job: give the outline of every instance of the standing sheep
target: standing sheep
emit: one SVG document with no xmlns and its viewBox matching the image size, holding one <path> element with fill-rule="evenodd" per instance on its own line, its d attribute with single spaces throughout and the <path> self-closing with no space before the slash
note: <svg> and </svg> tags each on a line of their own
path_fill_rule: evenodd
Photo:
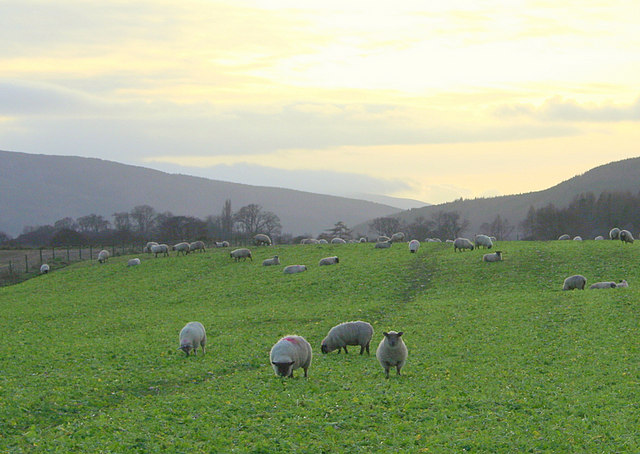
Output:
<svg viewBox="0 0 640 454">
<path fill-rule="evenodd" d="M 199 322 L 193 321 L 195 322 L 190 322 L 185 325 L 180 332 L 179 337 L 180 345 L 179 349 L 185 352 L 188 357 L 190 352 L 192 349 L 195 357 L 197 354 L 197 349 L 199 345 L 202 346 L 202 353 L 205 354 L 206 334 L 204 326 Z"/>
<path fill-rule="evenodd" d="M 484 254 L 482 258 L 483 261 L 488 262 L 493 262 L 502 261 L 501 251 L 497 251 L 494 253 L 488 254 Z"/>
<path fill-rule="evenodd" d="M 564 281 L 563 286 L 563 290 L 570 290 L 577 289 L 584 290 L 587 281 L 585 277 L 581 275 L 572 275 L 574 276 L 567 277 Z"/>
<path fill-rule="evenodd" d="M 343 347 L 346 355 L 348 353 L 347 348 L 348 345 L 357 345 L 361 346 L 360 355 L 366 350 L 369 355 L 370 342 L 373 335 L 373 328 L 369 323 L 361 321 L 354 321 L 352 322 L 345 322 L 331 328 L 327 335 L 323 340 L 321 344 L 321 350 L 324 355 L 337 349 L 339 354 Z"/>
<path fill-rule="evenodd" d="M 620 231 L 620 229 L 616 227 L 615 227 L 611 229 L 609 233 L 609 236 L 611 240 L 615 240 L 619 239 Z"/>
<path fill-rule="evenodd" d="M 280 265 L 280 263 L 278 255 L 276 255 L 269 259 L 265 259 L 262 264 L 263 266 L 267 266 Z"/>
<path fill-rule="evenodd" d="M 153 255 L 157 258 L 158 254 L 163 254 L 163 256 L 169 256 L 169 249 L 168 245 L 164 244 L 161 244 L 157 245 L 152 245 L 151 248 L 151 252 L 155 254 Z"/>
<path fill-rule="evenodd" d="M 619 239 L 624 243 L 633 243 L 634 241 L 633 235 L 632 235 L 630 231 L 626 230 L 621 230 L 619 233 Z"/>
<path fill-rule="evenodd" d="M 254 244 L 257 246 L 266 245 L 268 246 L 272 244 L 272 242 L 269 236 L 265 234 L 258 234 L 254 236 Z"/>
<path fill-rule="evenodd" d="M 377 348 L 376 357 L 381 365 L 384 369 L 386 378 L 389 379 L 389 369 L 392 367 L 396 367 L 397 375 L 401 375 L 401 369 L 405 364 L 408 354 L 407 348 L 402 339 L 403 332 L 390 331 L 390 332 L 383 332 L 384 337 Z"/>
<path fill-rule="evenodd" d="M 479 234 L 475 236 L 475 245 L 478 250 L 481 246 L 488 249 L 492 249 L 493 243 L 490 237 L 486 235 L 480 234 Z"/>
<path fill-rule="evenodd" d="M 409 248 L 410 253 L 416 253 L 418 250 L 420 246 L 420 242 L 419 241 L 414 239 L 410 241 L 408 246 Z"/>
<path fill-rule="evenodd" d="M 101 250 L 98 254 L 98 261 L 99 263 L 103 263 L 107 261 L 110 255 L 110 253 L 106 250 Z"/>
<path fill-rule="evenodd" d="M 152 251 L 152 246 L 158 245 L 158 243 L 156 242 L 150 241 L 149 243 L 148 241 L 143 249 L 143 252 L 147 253 L 151 253 Z"/>
<path fill-rule="evenodd" d="M 270 361 L 276 376 L 287 377 L 293 377 L 293 371 L 299 368 L 303 368 L 304 372 L 304 377 L 308 377 L 308 372 L 312 359 L 312 351 L 311 346 L 303 337 L 295 335 L 289 335 L 282 338 L 271 348 L 270 355 Z"/>
<path fill-rule="evenodd" d="M 322 258 L 319 262 L 319 266 L 327 265 L 331 265 L 338 264 L 339 262 L 339 258 L 336 256 L 331 256 L 333 257 L 328 257 Z"/>
<path fill-rule="evenodd" d="M 304 265 L 289 265 L 283 269 L 283 273 L 286 274 L 293 274 L 302 272 L 307 271 L 307 267 Z"/>
<path fill-rule="evenodd" d="M 252 259 L 251 251 L 249 249 L 245 248 L 234 249 L 230 254 L 230 257 L 235 259 L 236 262 L 243 258 L 243 261 L 246 261 L 246 258 Z"/>
<path fill-rule="evenodd" d="M 392 235 L 389 241 L 392 242 L 400 242 L 404 241 L 405 235 L 403 232 L 397 232 Z"/>
<path fill-rule="evenodd" d="M 388 236 L 380 235 L 382 236 L 378 236 L 376 241 L 377 243 L 388 242 L 390 241 L 390 238 Z"/>
<path fill-rule="evenodd" d="M 319 239 L 318 241 L 317 239 L 317 244 L 329 244 L 327 240 L 325 239 Z"/>
<path fill-rule="evenodd" d="M 456 238 L 454 241 L 454 251 L 455 253 L 459 249 L 461 253 L 464 249 L 474 250 L 474 246 L 473 244 L 469 239 L 465 238 Z"/>
<path fill-rule="evenodd" d="M 173 250 L 177 251 L 177 255 L 178 255 L 182 252 L 183 255 L 187 255 L 190 251 L 190 247 L 189 243 L 185 242 L 180 242 L 172 247 L 172 251 Z"/>
<path fill-rule="evenodd" d="M 140 265 L 141 262 L 139 258 L 128 259 L 127 267 L 135 266 Z"/>
<path fill-rule="evenodd" d="M 202 241 L 198 240 L 189 244 L 189 248 L 190 252 L 200 251 L 202 252 L 206 252 L 205 245 L 206 244 Z"/>
<path fill-rule="evenodd" d="M 40 268 L 40 274 L 47 274 L 50 270 L 50 268 L 48 264 L 42 264 Z"/>
</svg>

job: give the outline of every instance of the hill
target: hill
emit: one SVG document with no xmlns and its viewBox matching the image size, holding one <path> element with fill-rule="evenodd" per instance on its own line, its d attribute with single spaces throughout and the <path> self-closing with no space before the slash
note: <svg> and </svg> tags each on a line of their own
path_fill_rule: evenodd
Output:
<svg viewBox="0 0 640 454">
<path fill-rule="evenodd" d="M 491 223 L 498 214 L 513 226 L 518 226 L 525 217 L 531 206 L 538 208 L 551 203 L 559 208 L 567 206 L 578 194 L 591 192 L 598 196 L 601 192 L 628 191 L 634 194 L 640 192 L 640 157 L 613 162 L 597 167 L 545 190 L 521 194 L 488 198 L 460 199 L 452 202 L 407 210 L 395 215 L 405 222 L 410 223 L 421 216 L 429 220 L 433 214 L 441 210 L 448 211 L 457 211 L 462 218 L 470 220 L 470 225 L 465 234 L 470 235 L 481 232 L 480 226 L 484 223 Z M 358 231 L 367 232 L 370 220 L 354 227 Z M 520 237 L 517 227 L 512 236 L 512 240 Z"/>
<path fill-rule="evenodd" d="M 21 232 L 25 225 L 45 225 L 67 216 L 75 218 L 93 213 L 101 215 L 110 220 L 113 213 L 127 211 L 138 205 L 150 205 L 159 212 L 169 211 L 174 214 L 201 217 L 220 214 L 225 200 L 230 199 L 234 211 L 247 204 L 258 203 L 266 211 L 273 211 L 280 219 L 283 231 L 296 235 L 305 234 L 317 235 L 340 220 L 351 226 L 371 218 L 397 213 L 399 209 L 380 203 L 271 187 L 262 187 L 226 182 L 191 176 L 168 173 L 99 159 L 68 156 L 56 156 L 0 151 L 0 230 L 15 235 Z"/>
<path fill-rule="evenodd" d="M 253 248 L 254 261 L 234 263 L 225 250 L 155 259 L 142 256 L 141 266 L 126 268 L 127 256 L 111 258 L 105 265 L 87 261 L 0 290 L 0 331 L 11 335 L 0 344 L 0 452 L 542 452 L 638 452 L 637 422 L 639 313 L 640 274 L 638 248 L 611 241 L 581 242 L 502 242 L 506 261 L 489 264 L 480 261 L 481 251 L 454 254 L 449 245 L 429 243 L 412 255 L 402 246 L 380 251 L 369 244 Z M 275 378 L 268 359 L 269 349 L 278 339 L 291 333 L 305 336 L 315 353 L 307 380 L 298 369 L 292 379 Z M 371 355 L 320 353 L 320 342 L 333 325 L 358 318 L 374 325 Z M 394 373 L 387 381 L 373 353 L 385 330 L 403 331 L 410 355 L 400 377 Z M 208 331 L 207 354 L 187 357 L 177 350 L 179 329 L 192 320 L 202 321 Z M 625 289 L 561 292 L 563 278 L 578 271 L 592 281 L 626 278 L 631 286 Z M 260 261 L 277 253 L 285 264 L 309 264 L 308 272 L 286 276 L 280 267 L 261 267 Z M 339 255 L 338 266 L 317 267 L 320 257 Z"/>
</svg>

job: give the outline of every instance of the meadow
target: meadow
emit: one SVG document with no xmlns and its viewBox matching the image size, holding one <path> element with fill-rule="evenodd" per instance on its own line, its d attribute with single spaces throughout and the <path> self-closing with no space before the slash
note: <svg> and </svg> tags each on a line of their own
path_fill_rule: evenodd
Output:
<svg viewBox="0 0 640 454">
<path fill-rule="evenodd" d="M 141 266 L 126 268 L 127 256 L 110 258 L 107 263 L 81 262 L 0 290 L 0 452 L 26 452 L 243 452 L 261 453 L 380 452 L 640 452 L 640 355 L 638 246 L 614 241 L 500 242 L 504 262 L 481 263 L 482 251 L 455 253 L 449 244 L 424 243 L 417 254 L 409 254 L 406 244 L 396 244 L 390 249 L 374 249 L 372 244 L 253 247 L 254 261 L 233 262 L 227 249 L 210 249 L 206 253 L 156 259 L 143 255 Z M 267 356 L 272 345 L 286 334 L 301 334 L 311 343 L 315 355 L 306 380 L 298 369 L 291 380 L 275 377 Z M 351 347 L 349 354 L 320 354 L 320 343 L 330 328 L 340 322 L 360 319 L 370 322 L 375 330 L 370 357 Z M 402 331 L 410 354 L 402 375 L 386 380 L 374 353 L 384 331 Z M 202 321 L 208 332 L 207 354 L 187 357 L 177 349 L 179 330 L 190 320 Z M 589 281 L 628 279 L 629 289 L 561 291 L 564 277 L 582 273 Z M 261 267 L 261 261 L 277 253 L 284 264 L 307 264 L 307 273 L 283 275 L 282 267 Z M 339 265 L 317 267 L 319 258 L 338 254 Z"/>
</svg>

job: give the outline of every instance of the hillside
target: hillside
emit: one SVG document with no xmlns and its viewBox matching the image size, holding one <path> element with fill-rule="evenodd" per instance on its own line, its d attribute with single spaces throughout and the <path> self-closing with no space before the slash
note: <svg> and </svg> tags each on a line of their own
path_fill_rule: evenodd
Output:
<svg viewBox="0 0 640 454">
<path fill-rule="evenodd" d="M 452 202 L 412 209 L 401 212 L 397 216 L 405 222 L 409 223 L 421 216 L 429 220 L 433 214 L 441 210 L 448 211 L 457 211 L 462 218 L 470 220 L 470 228 L 463 233 L 471 236 L 481 231 L 480 226 L 485 222 L 490 223 L 498 215 L 507 220 L 513 226 L 518 226 L 525 217 L 531 206 L 538 208 L 551 203 L 558 207 L 563 207 L 569 204 L 574 197 L 582 193 L 593 192 L 596 196 L 605 191 L 629 191 L 635 194 L 640 191 L 640 157 L 614 162 L 596 167 L 584 173 L 545 190 L 521 194 L 486 198 L 456 200 Z M 369 221 L 355 227 L 358 231 L 367 232 Z M 518 228 L 512 234 L 512 239 L 518 238 Z"/>
<path fill-rule="evenodd" d="M 201 217 L 220 214 L 225 200 L 231 199 L 233 211 L 254 202 L 279 216 L 283 231 L 294 235 L 307 234 L 317 235 L 341 220 L 351 227 L 368 219 L 395 213 L 401 210 L 388 205 L 360 200 L 271 187 L 262 187 L 232 183 L 164 172 L 92 158 L 43 155 L 0 151 L 0 230 L 13 235 L 20 233 L 25 225 L 45 225 L 65 217 L 78 217 L 93 213 L 102 215 L 109 220 L 114 212 L 129 211 L 136 205 L 148 204 L 160 212 L 170 211 L 174 214 Z"/>
</svg>

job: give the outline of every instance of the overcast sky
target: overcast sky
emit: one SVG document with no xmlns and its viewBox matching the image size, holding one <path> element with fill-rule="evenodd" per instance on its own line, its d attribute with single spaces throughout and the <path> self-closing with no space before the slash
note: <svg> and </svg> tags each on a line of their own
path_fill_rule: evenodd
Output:
<svg viewBox="0 0 640 454">
<path fill-rule="evenodd" d="M 93 157 L 224 180 L 333 193 L 371 192 L 439 203 L 457 198 L 518 193 L 544 189 L 603 163 L 640 155 L 640 9 L 636 0 L 512 1 L 239 0 L 227 1 L 0 1 L 0 150 Z"/>
</svg>

